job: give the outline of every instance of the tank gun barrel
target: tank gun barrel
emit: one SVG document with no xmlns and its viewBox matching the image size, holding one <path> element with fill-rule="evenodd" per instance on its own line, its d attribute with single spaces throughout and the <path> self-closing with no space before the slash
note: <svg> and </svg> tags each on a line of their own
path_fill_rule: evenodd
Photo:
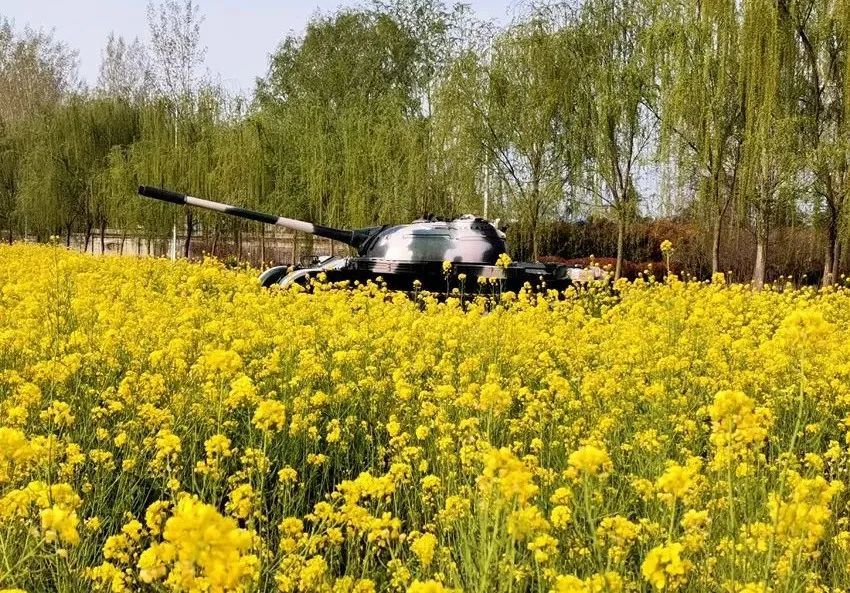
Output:
<svg viewBox="0 0 850 593">
<path fill-rule="evenodd" d="M 138 193 L 142 196 L 178 205 L 190 205 L 253 221 L 280 226 L 295 231 L 299 231 L 342 242 L 359 249 L 369 235 L 368 229 L 360 230 L 345 230 L 313 224 L 309 222 L 259 212 L 218 202 L 211 201 L 164 189 L 148 186 L 139 186 Z"/>
</svg>

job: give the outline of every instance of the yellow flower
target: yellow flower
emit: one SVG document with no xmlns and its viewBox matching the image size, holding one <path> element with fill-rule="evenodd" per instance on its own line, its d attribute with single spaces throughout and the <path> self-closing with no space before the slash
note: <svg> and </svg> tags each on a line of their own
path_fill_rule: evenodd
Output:
<svg viewBox="0 0 850 593">
<path fill-rule="evenodd" d="M 174 561 L 176 552 L 175 546 L 169 543 L 157 543 L 146 549 L 140 554 L 137 566 L 139 570 L 139 577 L 143 583 L 151 583 L 160 580 L 167 575 L 168 565 Z"/>
<path fill-rule="evenodd" d="M 110 562 L 104 562 L 97 566 L 86 570 L 86 576 L 92 580 L 96 589 L 101 590 L 108 590 L 114 593 L 123 593 L 131 591 L 127 585 L 128 578 L 123 571 Z"/>
<path fill-rule="evenodd" d="M 583 580 L 573 575 L 559 575 L 556 579 L 554 587 L 550 589 L 550 593 L 588 593 L 588 588 Z"/>
<path fill-rule="evenodd" d="M 77 529 L 79 521 L 75 511 L 54 504 L 51 507 L 40 510 L 41 527 L 46 542 L 53 543 L 61 543 L 71 545 L 75 545 L 79 543 L 80 539 Z"/>
<path fill-rule="evenodd" d="M 535 506 L 528 506 L 512 512 L 508 518 L 508 533 L 517 540 L 523 540 L 533 535 L 548 531 L 550 526 L 548 522 L 539 508 Z"/>
<path fill-rule="evenodd" d="M 681 522 L 682 527 L 687 531 L 693 531 L 703 529 L 709 522 L 709 513 L 707 510 L 697 511 L 693 509 L 686 511 L 682 517 Z"/>
<path fill-rule="evenodd" d="M 173 514 L 166 521 L 162 534 L 163 542 L 153 544 L 139 557 L 143 579 L 158 580 L 168 571 L 168 582 L 179 589 L 192 589 L 202 585 L 223 590 L 234 590 L 254 578 L 258 567 L 258 559 L 248 552 L 252 544 L 252 537 L 246 530 L 238 528 L 234 520 L 220 515 L 214 507 L 189 496 L 183 496 L 176 504 Z"/>
<path fill-rule="evenodd" d="M 668 462 L 665 472 L 656 480 L 655 489 L 660 496 L 665 496 L 671 501 L 686 499 L 696 486 L 696 477 L 699 471 L 701 464 L 698 459 L 696 464 L 692 463 L 689 465 L 683 466 L 675 462 Z"/>
<path fill-rule="evenodd" d="M 558 529 L 563 529 L 567 527 L 572 517 L 572 513 L 568 507 L 564 505 L 558 505 L 552 508 L 550 519 L 553 526 Z"/>
<path fill-rule="evenodd" d="M 684 578 L 690 567 L 690 563 L 681 558 L 682 546 L 679 542 L 654 547 L 648 554 L 641 565 L 641 571 L 645 579 L 657 590 L 675 589 L 684 582 Z"/>
<path fill-rule="evenodd" d="M 459 589 L 448 588 L 441 583 L 433 580 L 424 581 L 414 580 L 407 588 L 407 593 L 460 593 Z"/>
<path fill-rule="evenodd" d="M 99 517 L 96 516 L 85 519 L 83 523 L 86 530 L 90 532 L 94 533 L 100 530 L 102 523 Z"/>
<path fill-rule="evenodd" d="M 341 435 L 341 427 L 338 419 L 333 419 L 328 425 L 327 431 L 326 438 L 327 443 L 336 443 L 340 441 Z"/>
<path fill-rule="evenodd" d="M 286 420 L 285 407 L 280 401 L 267 399 L 260 402 L 254 413 L 252 421 L 253 425 L 262 430 L 271 432 L 280 431 L 286 426 Z"/>
<path fill-rule="evenodd" d="M 746 459 L 751 455 L 752 451 L 760 448 L 765 439 L 772 424 L 772 416 L 768 409 L 755 407 L 754 400 L 740 391 L 723 390 L 717 393 L 709 410 L 712 421 L 712 433 L 710 439 L 715 448 L 715 457 L 712 461 L 712 466 L 718 469 L 725 468 L 729 463 Z"/>
<path fill-rule="evenodd" d="M 254 501 L 256 496 L 253 487 L 249 484 L 242 484 L 231 491 L 228 502 L 225 506 L 226 511 L 235 517 L 242 519 L 248 519 L 252 513 L 254 508 Z"/>
<path fill-rule="evenodd" d="M 210 260 L 198 263 L 147 258 L 92 257 L 52 246 L 0 245 L 0 523 L 14 541 L 31 541 L 5 570 L 3 585 L 33 587 L 40 575 L 100 591 L 251 591 L 270 587 L 294 593 L 361 593 L 452 588 L 487 570 L 490 588 L 593 592 L 700 590 L 711 586 L 728 593 L 767 593 L 767 586 L 850 589 L 841 560 L 850 554 L 850 512 L 845 504 L 850 423 L 850 279 L 826 289 L 798 287 L 784 278 L 760 292 L 731 280 L 655 282 L 654 276 L 577 284 L 559 293 L 529 290 L 504 295 L 496 289 L 504 268 L 483 279 L 479 296 L 460 299 L 386 291 L 379 283 L 359 282 L 341 291 L 329 285 L 301 292 L 259 288 L 253 272 Z M 489 563 L 457 550 L 484 540 L 493 548 Z"/>
<path fill-rule="evenodd" d="M 510 501 L 515 498 L 523 504 L 538 492 L 538 488 L 533 479 L 533 472 L 507 448 L 489 450 L 484 459 L 485 465 L 481 476 L 478 481 L 479 487 L 482 491 L 489 491 L 494 485 L 505 501 Z"/>
<path fill-rule="evenodd" d="M 161 532 L 166 520 L 170 503 L 166 501 L 155 501 L 149 505 L 145 513 L 145 524 L 152 535 L 159 535 Z"/>
<path fill-rule="evenodd" d="M 832 500 L 845 487 L 840 481 L 828 482 L 821 476 L 808 479 L 793 475 L 791 480 L 793 487 L 789 500 L 781 500 L 777 494 L 770 494 L 768 505 L 772 523 L 775 527 L 775 534 L 781 543 L 795 547 L 800 546 L 813 549 L 824 536 L 832 514 L 829 506 Z"/>
<path fill-rule="evenodd" d="M 387 433 L 392 437 L 397 436 L 400 432 L 401 426 L 394 415 L 392 415 L 386 425 Z"/>
<path fill-rule="evenodd" d="M 175 463 L 179 454 L 182 450 L 182 443 L 180 438 L 168 429 L 162 429 L 156 434 L 155 443 L 156 450 L 154 460 L 154 465 L 161 468 L 170 463 Z"/>
<path fill-rule="evenodd" d="M 279 483 L 286 485 L 287 484 L 291 484 L 297 481 L 298 477 L 297 471 L 290 467 L 285 467 L 278 471 L 278 477 Z"/>
<path fill-rule="evenodd" d="M 300 572 L 298 579 L 299 581 L 299 590 L 304 591 L 312 591 L 321 590 L 322 585 L 326 578 L 328 569 L 327 562 L 321 556 L 314 556 L 306 561 Z"/>
<path fill-rule="evenodd" d="M 568 465 L 579 475 L 585 475 L 594 476 L 607 473 L 611 471 L 612 465 L 610 458 L 606 450 L 592 445 L 586 445 L 571 453 L 568 458 Z"/>
<path fill-rule="evenodd" d="M 764 583 L 758 582 L 751 582 L 737 587 L 733 588 L 734 593 L 771 593 L 772 589 Z"/>
<path fill-rule="evenodd" d="M 558 551 L 558 540 L 547 534 L 543 533 L 536 536 L 533 540 L 528 543 L 527 548 L 533 553 L 535 561 L 540 564 L 548 562 Z"/>
<path fill-rule="evenodd" d="M 437 545 L 437 539 L 432 533 L 425 533 L 416 539 L 411 545 L 411 550 L 419 560 L 421 566 L 427 568 L 431 563 L 433 559 L 435 549 Z"/>
<path fill-rule="evenodd" d="M 224 435 L 216 434 L 205 441 L 204 445 L 207 457 L 216 457 L 214 456 L 229 457 L 232 455 L 230 439 Z"/>
<path fill-rule="evenodd" d="M 230 350 L 216 349 L 212 349 L 204 354 L 198 361 L 198 367 L 206 372 L 210 374 L 220 374 L 226 376 L 231 375 L 242 367 L 242 359 L 238 353 Z"/>
<path fill-rule="evenodd" d="M 75 418 L 71 411 L 71 407 L 68 403 L 60 401 L 54 401 L 39 415 L 40 419 L 44 422 L 53 424 L 60 427 L 64 427 L 71 426 L 74 422 Z"/>
<path fill-rule="evenodd" d="M 640 525 L 632 522 L 622 516 L 616 515 L 601 520 L 598 530 L 599 537 L 607 541 L 613 545 L 623 548 L 628 546 L 635 541 L 640 533 Z"/>
<path fill-rule="evenodd" d="M 560 575 L 556 577 L 554 587 L 550 589 L 550 593 L 621 593 L 623 590 L 623 579 L 617 572 L 610 571 L 605 573 L 598 573 L 593 575 L 587 579 L 583 580 L 573 575 Z"/>
</svg>

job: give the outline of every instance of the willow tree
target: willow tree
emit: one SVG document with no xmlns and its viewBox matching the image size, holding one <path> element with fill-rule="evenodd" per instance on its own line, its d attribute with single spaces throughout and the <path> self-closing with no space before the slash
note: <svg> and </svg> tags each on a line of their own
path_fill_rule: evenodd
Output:
<svg viewBox="0 0 850 593">
<path fill-rule="evenodd" d="M 570 132 L 574 122 L 573 111 L 564 109 L 563 99 L 574 87 L 577 74 L 562 48 L 563 36 L 553 20 L 540 16 L 510 27 L 495 37 L 488 56 L 469 55 L 455 65 L 441 92 L 446 99 L 441 108 L 448 111 L 442 115 L 446 122 L 463 122 L 463 144 L 454 152 L 475 155 L 474 142 L 485 157 L 484 162 L 505 190 L 506 198 L 502 215 L 517 226 L 535 259 L 539 256 L 542 227 L 566 199 L 566 185 L 570 182 L 576 145 L 570 142 Z M 451 138 L 445 140 L 451 147 Z"/>
<path fill-rule="evenodd" d="M 624 239 L 628 223 L 638 215 L 639 199 L 636 178 L 641 159 L 651 140 L 653 129 L 645 104 L 653 100 L 654 66 L 650 30 L 653 15 L 652 4 L 639 0 L 589 0 L 583 6 L 576 35 L 572 44 L 575 63 L 581 71 L 580 83 L 582 91 L 576 108 L 583 125 L 579 127 L 589 136 L 586 143 L 591 176 L 602 179 L 604 187 L 595 193 L 614 213 L 617 224 L 617 243 L 615 279 L 621 276 L 624 253 Z M 577 102 L 567 87 L 564 102 Z"/>
<path fill-rule="evenodd" d="M 116 145 L 111 148 L 106 156 L 104 166 L 96 182 L 106 206 L 106 212 L 105 216 L 112 228 L 119 229 L 121 233 L 119 251 L 123 253 L 125 241 L 129 231 L 133 229 L 140 223 L 139 208 L 141 204 L 137 194 L 138 180 L 134 170 L 131 155 L 135 142 L 128 145 Z M 100 245 L 103 251 L 103 238 Z"/>
<path fill-rule="evenodd" d="M 744 198 L 743 205 L 749 215 L 756 239 L 756 250 L 752 281 L 758 290 L 764 285 L 771 223 L 782 203 L 792 199 L 792 190 L 798 169 L 796 156 L 798 148 L 794 131 L 794 33 L 780 13 L 776 2 L 769 0 L 747 0 L 743 5 L 741 77 L 744 90 L 745 120 L 741 174 L 741 191 Z"/>
<path fill-rule="evenodd" d="M 688 184 L 694 179 L 697 202 L 710 228 L 711 242 L 711 267 L 713 273 L 721 271 L 720 262 L 722 226 L 738 192 L 738 174 L 740 165 L 744 107 L 739 73 L 741 16 L 738 2 L 734 0 L 663 0 L 655 27 L 660 61 L 658 102 L 647 104 L 661 120 L 661 150 L 678 163 L 677 167 Z"/>
<path fill-rule="evenodd" d="M 423 128 L 415 82 L 415 43 L 404 28 L 388 15 L 362 10 L 345 10 L 332 15 L 312 19 L 304 36 L 287 38 L 272 57 L 268 75 L 259 82 L 257 92 L 258 117 L 269 146 L 274 153 L 270 166 L 274 173 L 274 197 L 293 215 L 298 214 L 329 224 L 361 226 L 407 218 L 427 200 L 425 182 L 427 173 Z"/>
<path fill-rule="evenodd" d="M 850 46 L 850 3 L 844 0 L 777 0 L 780 15 L 794 31 L 796 38 L 796 59 L 798 78 L 800 85 L 798 100 L 800 120 L 799 136 L 806 151 L 806 167 L 814 179 L 813 192 L 822 199 L 825 208 L 827 238 L 824 259 L 823 282 L 828 285 L 839 273 L 842 224 L 846 224 L 848 198 L 850 194 Z"/>
<path fill-rule="evenodd" d="M 90 208 L 91 180 L 101 159 L 92 129 L 91 115 L 83 98 L 76 97 L 63 106 L 58 107 L 32 121 L 32 131 L 28 136 L 28 142 L 21 169 L 21 184 L 18 196 L 18 211 L 28 220 L 39 236 L 64 232 L 66 244 L 70 245 L 72 233 L 75 228 L 85 228 L 89 239 L 94 222 Z"/>
<path fill-rule="evenodd" d="M 490 135 L 480 111 L 486 103 L 484 96 L 487 72 L 480 62 L 480 55 L 474 51 L 467 51 L 452 62 L 447 68 L 440 83 L 433 93 L 435 107 L 432 119 L 432 135 L 433 158 L 432 185 L 442 191 L 441 202 L 449 212 L 481 212 L 486 216 L 492 215 L 501 216 L 505 214 L 503 204 L 485 204 L 482 194 L 489 192 L 489 176 L 486 172 L 491 160 Z"/>
<path fill-rule="evenodd" d="M 253 121 L 244 115 L 242 101 L 237 99 L 233 102 L 233 106 L 212 130 L 211 147 L 211 168 L 208 173 L 206 195 L 245 207 L 263 211 L 275 211 L 275 207 L 266 201 L 268 179 L 265 173 L 261 151 L 262 147 L 257 127 Z M 232 224 L 236 230 L 237 250 L 241 247 L 240 232 L 244 224 L 238 220 L 228 220 L 218 215 L 204 218 L 212 230 L 212 249 L 215 254 L 223 225 Z M 264 225 L 256 224 L 259 234 L 260 260 L 265 262 L 265 242 Z"/>
<path fill-rule="evenodd" d="M 9 129 L 9 125 L 0 120 L 0 230 L 6 229 L 8 233 L 8 243 L 13 243 L 15 221 L 14 214 L 16 203 L 16 197 L 18 184 L 20 147 L 17 136 Z"/>
<path fill-rule="evenodd" d="M 52 235 L 66 231 L 67 235 L 66 239 L 69 244 L 73 218 L 69 200 L 60 200 L 62 185 L 57 157 L 58 150 L 54 121 L 45 114 L 29 120 L 26 151 L 22 154 L 17 174 L 16 203 L 16 215 L 27 221 L 27 225 L 38 238 L 43 240 Z"/>
<path fill-rule="evenodd" d="M 416 197 L 416 209 L 434 211 L 447 215 L 458 212 L 457 208 L 467 207 L 459 204 L 452 178 L 446 176 L 445 139 L 442 135 L 446 127 L 440 128 L 437 95 L 452 63 L 470 50 L 481 50 L 482 33 L 487 27 L 473 18 L 469 6 L 462 3 L 449 3 L 442 0 L 371 0 L 376 12 L 388 15 L 397 23 L 413 43 L 411 60 L 412 82 L 411 93 L 419 99 L 415 110 L 422 141 L 426 183 L 421 186 L 422 195 Z M 462 196 L 469 198 L 475 194 L 467 188 Z"/>
<path fill-rule="evenodd" d="M 139 129 L 139 138 L 130 151 L 133 167 L 139 180 L 146 184 L 178 188 L 183 191 L 197 195 L 215 195 L 214 188 L 208 183 L 208 175 L 213 168 L 214 143 L 217 130 L 221 123 L 223 97 L 220 90 L 209 87 L 199 91 L 194 98 L 192 110 L 177 110 L 171 100 L 161 99 L 145 104 L 140 108 Z M 143 225 L 150 235 L 161 234 L 174 223 L 175 209 L 159 204 L 146 202 L 140 211 L 143 216 Z M 186 208 L 186 233 L 183 245 L 183 255 L 188 257 L 197 220 L 194 212 Z"/>
<path fill-rule="evenodd" d="M 495 165 L 494 169 L 510 189 L 511 200 L 508 206 L 514 213 L 521 229 L 528 234 L 533 260 L 539 258 L 541 227 L 565 198 L 565 185 L 570 179 L 571 156 L 569 134 L 572 123 L 571 112 L 564 109 L 563 95 L 572 95 L 576 79 L 574 66 L 567 61 L 562 47 L 563 33 L 556 30 L 551 21 L 535 18 L 528 22 L 512 27 L 494 41 L 489 68 L 485 102 L 480 111 L 486 127 L 485 144 Z"/>
<path fill-rule="evenodd" d="M 15 225 L 21 226 L 20 232 L 27 232 L 27 218 L 21 211 L 18 198 L 21 188 L 25 155 L 32 147 L 29 137 L 39 134 L 39 128 L 44 125 L 44 115 L 58 105 L 77 85 L 76 53 L 54 38 L 52 34 L 30 29 L 16 30 L 10 21 L 0 16 L 0 229 L 8 230 L 8 241 L 13 239 Z"/>
<path fill-rule="evenodd" d="M 140 106 L 139 115 L 140 134 L 138 139 L 130 148 L 127 155 L 129 167 L 136 179 L 143 184 L 184 189 L 185 180 L 181 172 L 187 165 L 187 154 L 175 140 L 176 125 L 173 107 L 164 99 L 156 99 Z M 175 222 L 175 209 L 165 204 L 149 200 L 137 200 L 135 207 L 138 225 L 149 238 L 158 235 L 165 235 Z M 116 166 L 120 166 L 120 162 L 116 161 Z"/>
<path fill-rule="evenodd" d="M 103 51 L 97 82 L 92 95 L 106 115 L 113 136 L 101 170 L 96 179 L 95 205 L 100 223 L 101 249 L 104 250 L 104 236 L 107 223 L 122 233 L 120 248 L 122 253 L 127 232 L 139 224 L 139 202 L 136 192 L 139 182 L 134 170 L 131 157 L 133 146 L 140 136 L 142 104 L 151 96 L 153 89 L 149 58 L 144 47 L 137 39 L 130 43 L 111 32 Z"/>
</svg>

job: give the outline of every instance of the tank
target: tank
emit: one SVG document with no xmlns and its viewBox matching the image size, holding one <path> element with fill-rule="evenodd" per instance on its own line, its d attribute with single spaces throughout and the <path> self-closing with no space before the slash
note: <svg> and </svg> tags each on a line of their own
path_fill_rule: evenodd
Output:
<svg viewBox="0 0 850 593">
<path fill-rule="evenodd" d="M 473 215 L 464 215 L 451 220 L 443 220 L 432 217 L 422 218 L 407 224 L 378 226 L 351 230 L 336 229 L 303 221 L 254 211 L 151 186 L 139 186 L 138 193 L 142 196 L 178 205 L 193 206 L 245 219 L 278 226 L 345 243 L 356 250 L 357 255 L 327 257 L 314 265 L 295 269 L 288 266 L 276 266 L 264 271 L 259 279 L 263 286 L 289 286 L 295 283 L 307 285 L 312 277 L 324 272 L 329 282 L 348 281 L 383 281 L 390 288 L 398 290 L 423 289 L 441 293 L 455 288 L 471 293 L 481 291 L 481 284 L 517 291 L 527 283 L 537 289 L 563 289 L 572 282 L 585 281 L 599 276 L 602 272 L 558 264 L 531 262 L 512 262 L 506 265 L 498 265 L 500 256 L 509 252 L 504 233 L 492 222 Z"/>
</svg>

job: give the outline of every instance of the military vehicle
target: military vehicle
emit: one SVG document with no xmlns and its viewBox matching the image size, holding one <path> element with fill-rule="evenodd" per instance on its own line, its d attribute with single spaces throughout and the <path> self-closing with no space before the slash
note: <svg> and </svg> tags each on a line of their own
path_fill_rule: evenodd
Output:
<svg viewBox="0 0 850 593">
<path fill-rule="evenodd" d="M 585 281 L 599 275 L 599 271 L 546 263 L 512 262 L 502 255 L 508 252 L 504 233 L 489 221 L 472 215 L 463 215 L 450 221 L 429 217 L 416 220 L 409 224 L 377 226 L 352 230 L 343 230 L 302 221 L 258 212 L 150 186 L 139 186 L 138 193 L 143 196 L 179 205 L 193 206 L 263 223 L 275 225 L 344 243 L 356 250 L 357 256 L 333 256 L 322 259 L 316 265 L 294 269 L 288 266 L 277 266 L 264 271 L 259 278 L 263 286 L 279 285 L 285 287 L 297 283 L 309 286 L 309 280 L 324 272 L 328 282 L 351 281 L 384 281 L 390 289 L 403 290 L 419 289 L 440 292 L 457 288 L 472 293 L 482 290 L 481 285 L 516 291 L 527 283 L 537 289 L 563 289 L 574 281 Z"/>
</svg>

